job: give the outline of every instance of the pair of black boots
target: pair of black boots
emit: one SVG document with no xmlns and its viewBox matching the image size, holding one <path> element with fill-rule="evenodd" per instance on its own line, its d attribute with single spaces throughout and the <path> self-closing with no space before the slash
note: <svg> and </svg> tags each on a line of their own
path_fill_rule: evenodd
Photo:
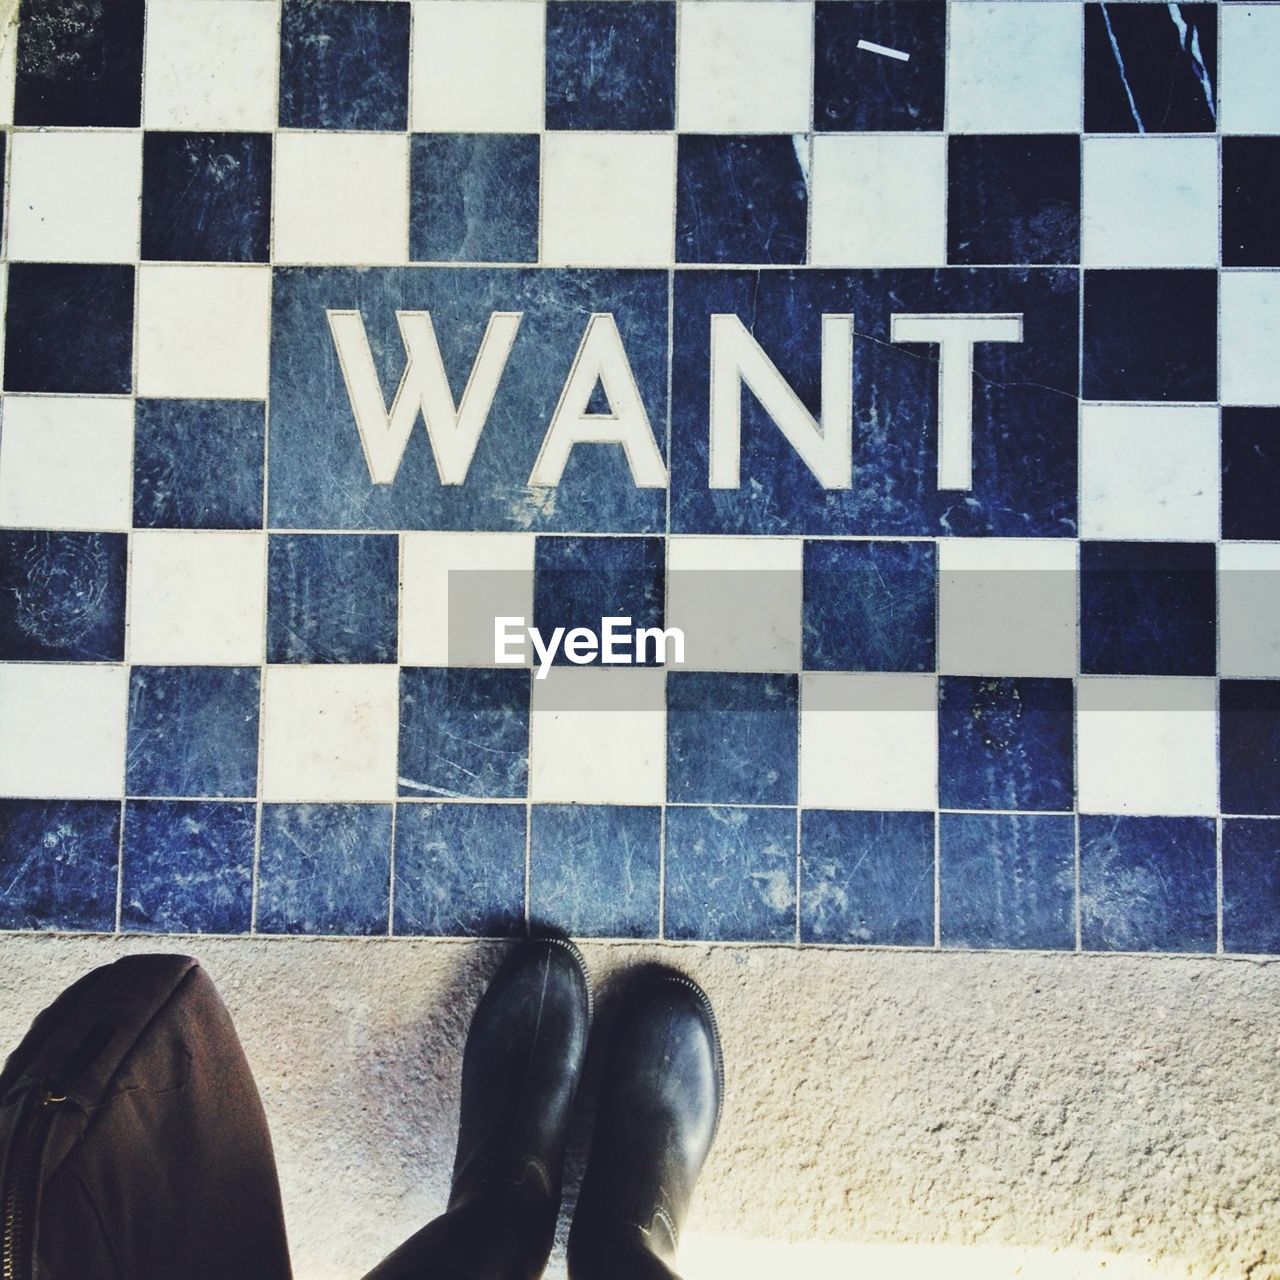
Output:
<svg viewBox="0 0 1280 1280">
<path fill-rule="evenodd" d="M 555 1235 L 567 1133 L 587 1047 L 593 1004 L 589 976 L 578 948 L 563 938 L 541 938 L 522 944 L 493 979 L 473 1018 L 464 1053 L 459 1138 L 448 1210 L 393 1255 L 368 1280 L 408 1280 L 423 1277 L 475 1280 L 534 1280 L 546 1266 Z M 715 1136 L 723 1095 L 723 1066 L 715 1017 L 706 995 L 692 980 L 670 969 L 644 971 L 619 1013 L 603 1076 L 594 1136 L 567 1248 L 571 1280 L 668 1280 L 693 1188 Z"/>
</svg>

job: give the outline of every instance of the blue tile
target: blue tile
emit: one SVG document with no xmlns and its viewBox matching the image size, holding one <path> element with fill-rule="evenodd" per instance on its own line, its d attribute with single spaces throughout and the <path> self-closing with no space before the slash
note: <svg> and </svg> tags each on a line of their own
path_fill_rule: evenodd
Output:
<svg viewBox="0 0 1280 1280">
<path fill-rule="evenodd" d="M 535 134 L 433 134 L 414 134 L 410 140 L 410 257 L 415 260 L 473 262 L 535 262 L 538 256 L 539 179 L 539 137 Z"/>
<path fill-rule="evenodd" d="M 803 618 L 804 667 L 811 670 L 918 671 L 934 671 L 937 597 L 936 547 L 931 543 L 847 542 L 807 542 L 804 547 Z"/>
<path fill-rule="evenodd" d="M 1077 504 L 1078 271 L 1041 269 L 950 269 L 935 271 L 676 271 L 672 376 L 671 531 L 681 533 L 936 536 L 1074 536 Z M 743 392 L 740 487 L 709 489 L 708 413 L 710 316 L 719 313 L 738 314 L 811 415 L 821 409 L 820 327 L 822 314 L 854 314 L 858 328 L 853 347 L 853 481 L 847 490 L 825 490 L 751 394 Z M 973 489 L 964 493 L 937 490 L 937 346 L 891 342 L 891 314 L 954 312 L 1024 314 L 1024 342 L 979 344 L 974 350 Z"/>
<path fill-rule="evenodd" d="M 407 128 L 410 4 L 393 2 L 368 3 L 364 0 L 284 0 L 281 17 L 279 125 L 286 128 L 395 131 Z"/>
<path fill-rule="evenodd" d="M 537 805 L 532 808 L 531 850 L 530 919 L 535 926 L 556 926 L 574 936 L 652 938 L 658 934 L 660 809 L 653 807 L 602 805 Z"/>
<path fill-rule="evenodd" d="M 1085 5 L 1085 131 L 1092 133 L 1184 133 L 1216 129 L 1217 66 L 1217 5 L 1210 3 L 1151 5 L 1132 3 L 1089 3 Z"/>
<path fill-rule="evenodd" d="M 395 838 L 394 930 L 397 934 L 505 937 L 524 931 L 526 812 L 524 805 L 454 804 L 399 804 Z"/>
<path fill-rule="evenodd" d="M 796 926 L 796 815 L 787 809 L 705 808 L 670 807 L 666 812 L 664 936 L 675 939 L 794 941 Z"/>
<path fill-rule="evenodd" d="M 401 669 L 400 686 L 399 795 L 498 798 L 524 797 L 527 791 L 530 683 L 528 670 L 405 667 Z"/>
<path fill-rule="evenodd" d="M 298 529 L 397 529 L 606 532 L 659 532 L 665 527 L 666 491 L 660 488 L 637 488 L 620 445 L 584 444 L 573 449 L 558 487 L 530 486 L 528 482 L 592 312 L 613 314 L 657 445 L 666 453 L 668 272 L 436 267 L 365 269 L 275 268 L 273 278 L 269 509 L 271 526 Z M 393 482 L 374 485 L 355 432 L 351 406 L 325 314 L 327 309 L 358 310 L 363 318 L 376 370 L 388 401 L 403 376 L 406 358 L 395 311 L 430 311 L 452 391 L 461 398 L 492 312 L 520 312 L 523 317 L 463 484 L 442 484 L 421 418 L 414 426 Z"/>
<path fill-rule="evenodd" d="M 680 135 L 678 142 L 677 179 L 676 254 L 679 263 L 803 263 L 806 255 L 808 187 L 807 182 L 807 139 L 803 136 L 724 136 Z"/>
<path fill-rule="evenodd" d="M 1073 263 L 1079 261 L 1081 197 L 1080 139 L 1073 135 L 951 135 L 948 144 L 948 262 L 955 264 Z"/>
<path fill-rule="evenodd" d="M 122 661 L 125 619 L 126 535 L 111 533 L 80 533 L 9 530 L 0 532 L 0 660 L 77 661 Z"/>
<path fill-rule="evenodd" d="M 258 668 L 133 666 L 131 670 L 125 786 L 129 795 L 154 796 L 253 797 L 257 791 L 259 672 Z"/>
<path fill-rule="evenodd" d="M 930 946 L 934 938 L 934 905 L 935 821 L 933 813 L 905 812 L 848 812 L 809 809 L 802 814 L 801 843 L 801 937 L 803 942 Z"/>
<path fill-rule="evenodd" d="M 795 804 L 797 795 L 798 711 L 798 678 L 793 675 L 671 671 L 667 678 L 667 793 L 670 802 L 721 804 Z"/>
<path fill-rule="evenodd" d="M 662 539 L 614 537 L 539 537 L 535 549 L 534 624 L 547 639 L 557 627 L 585 627 L 599 635 L 603 617 L 629 617 L 633 628 L 662 628 L 664 608 L 665 548 Z M 557 654 L 556 665 L 568 665 L 563 648 Z M 651 648 L 644 655 L 652 660 Z M 599 665 L 598 659 L 587 665 Z"/>
<path fill-rule="evenodd" d="M 389 805 L 351 804 L 271 804 L 263 806 L 257 915 L 257 929 L 265 933 L 380 935 L 388 930 L 393 807 Z"/>
<path fill-rule="evenodd" d="M 820 0 L 815 6 L 814 129 L 836 131 L 937 130 L 943 129 L 946 32 L 946 0 Z M 905 61 L 857 47 L 861 39 L 909 55 Z"/>
<path fill-rule="evenodd" d="M 267 262 L 269 256 L 272 138 L 268 133 L 202 133 L 148 132 L 144 135 L 141 257 L 145 260 L 230 262 Z"/>
<path fill-rule="evenodd" d="M 1280 821 L 1272 819 L 1236 819 L 1223 822 L 1223 947 L 1227 952 L 1280 954 Z"/>
<path fill-rule="evenodd" d="M 119 802 L 0 799 L 0 928 L 81 931 L 108 931 L 114 929 L 121 808 Z"/>
<path fill-rule="evenodd" d="M 1090 400 L 1141 401 L 1215 401 L 1217 397 L 1217 274 L 1214 270 L 1111 269 L 1084 271 L 1083 396 Z"/>
<path fill-rule="evenodd" d="M 396 661 L 398 630 L 398 538 L 394 535 L 304 535 L 271 535 L 268 556 L 268 613 L 267 646 L 268 662 L 377 663 Z"/>
<path fill-rule="evenodd" d="M 1210 676 L 1216 673 L 1216 595 L 1215 550 L 1214 544 L 1087 542 L 1081 543 L 1080 620 L 1081 670 L 1087 673 L 1114 674 Z"/>
<path fill-rule="evenodd" d="M 1222 536 L 1227 539 L 1280 540 L 1280 502 L 1275 501 L 1280 489 L 1280 408 L 1222 408 Z"/>
<path fill-rule="evenodd" d="M 97 265 L 50 263 L 11 263 L 8 268 L 8 284 L 3 387 L 8 391 L 80 394 L 123 394 L 132 390 L 134 299 L 134 267 L 126 265 Z"/>
<path fill-rule="evenodd" d="M 1280 680 L 1222 680 L 1220 684 L 1220 722 L 1221 803 L 1223 812 L 1246 815 L 1280 814 Z"/>
<path fill-rule="evenodd" d="M 957 814 L 940 814 L 940 866 L 941 938 L 943 946 L 1048 949 L 1068 949 L 1074 946 L 1074 819 L 1070 816 Z"/>
<path fill-rule="evenodd" d="M 13 123 L 24 126 L 137 127 L 140 122 L 144 27 L 144 0 L 21 0 Z"/>
<path fill-rule="evenodd" d="M 676 5 L 667 0 L 549 0 L 546 18 L 546 128 L 554 130 L 671 130 L 674 125 L 674 106 Z"/>
<path fill-rule="evenodd" d="M 265 432 L 265 404 L 243 401 L 138 399 L 135 414 L 133 521 L 136 528 L 261 529 L 263 522 L 263 483 Z"/>
<path fill-rule="evenodd" d="M 126 803 L 122 865 L 122 929 L 150 932 L 243 933 L 250 929 L 256 807 L 253 803 L 141 800 Z"/>
<path fill-rule="evenodd" d="M 1280 239 L 1275 232 L 1276 213 L 1280 205 L 1280 137 L 1223 137 L 1222 142 L 1222 241 L 1224 266 L 1280 266 Z"/>
<path fill-rule="evenodd" d="M 939 680 L 939 791 L 941 808 L 1070 811 L 1074 806 L 1074 740 L 1073 681 L 1069 679 L 964 677 L 948 676 Z"/>
<path fill-rule="evenodd" d="M 1216 832 L 1213 818 L 1081 816 L 1080 825 L 1081 945 L 1090 950 L 1209 952 L 1216 950 Z"/>
</svg>

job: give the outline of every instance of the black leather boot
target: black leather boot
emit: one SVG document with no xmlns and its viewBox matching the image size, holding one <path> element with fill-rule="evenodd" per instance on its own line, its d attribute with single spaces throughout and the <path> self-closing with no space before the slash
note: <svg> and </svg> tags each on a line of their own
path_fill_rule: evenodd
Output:
<svg viewBox="0 0 1280 1280">
<path fill-rule="evenodd" d="M 570 1113 L 582 1070 L 592 1010 L 588 973 L 578 949 L 565 939 L 545 938 L 522 943 L 492 980 L 471 1022 L 463 1059 L 459 1136 L 448 1210 L 416 1234 L 372 1272 L 368 1280 L 413 1280 L 457 1277 L 461 1280 L 528 1280 L 541 1275 L 550 1254 L 560 1202 L 562 1165 Z"/>
<path fill-rule="evenodd" d="M 665 969 L 644 975 L 620 1016 L 604 1071 L 594 1139 L 569 1240 L 568 1259 L 572 1280 L 630 1280 L 634 1277 L 671 1277 L 679 1237 L 697 1179 L 714 1140 L 723 1098 L 723 1067 L 718 1030 L 710 1002 L 699 986 L 684 975 Z"/>
</svg>

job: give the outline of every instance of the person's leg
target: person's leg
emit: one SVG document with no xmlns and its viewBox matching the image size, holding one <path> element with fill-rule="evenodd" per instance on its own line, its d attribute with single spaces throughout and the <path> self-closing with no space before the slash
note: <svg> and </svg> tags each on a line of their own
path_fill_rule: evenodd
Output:
<svg viewBox="0 0 1280 1280">
<path fill-rule="evenodd" d="M 569 1239 L 568 1256 L 570 1280 L 678 1280 L 674 1269 L 678 1240 L 698 1177 L 715 1137 L 723 1095 L 723 1067 L 716 1020 L 705 993 L 686 976 L 665 970 L 646 976 L 619 1021 L 605 1069 L 594 1139 Z"/>
<path fill-rule="evenodd" d="M 40 1188 L 32 1248 L 46 1280 L 82 1280 L 88 1276 L 127 1280 L 226 1280 L 287 1280 L 290 1271 L 279 1191 L 265 1113 L 229 1015 L 206 973 L 187 956 L 130 956 L 86 976 L 39 1016 L 0 1077 L 0 1142 L 23 1123 L 32 1093 L 52 1079 L 61 1081 L 37 1177 Z"/>
<path fill-rule="evenodd" d="M 559 1208 L 563 1157 L 570 1111 L 581 1073 L 591 1015 L 591 995 L 585 967 L 575 947 L 560 939 L 538 939 L 521 945 L 491 983 L 474 1016 L 465 1047 L 462 1077 L 460 1130 L 448 1211 L 418 1232 L 369 1274 L 366 1280 L 530 1280 L 541 1275 L 550 1253 Z"/>
</svg>

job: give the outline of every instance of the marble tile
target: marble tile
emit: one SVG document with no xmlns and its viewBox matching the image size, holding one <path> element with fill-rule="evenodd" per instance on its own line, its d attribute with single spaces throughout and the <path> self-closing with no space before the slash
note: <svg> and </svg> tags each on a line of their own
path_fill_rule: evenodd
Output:
<svg viewBox="0 0 1280 1280">
<path fill-rule="evenodd" d="M 790 809 L 668 807 L 665 826 L 664 937 L 678 939 L 793 941 L 796 935 L 796 816 Z"/>
<path fill-rule="evenodd" d="M 1084 274 L 1083 395 L 1086 400 L 1149 401 L 1214 401 L 1217 397 L 1217 277 L 1212 270 L 1088 270 Z"/>
<path fill-rule="evenodd" d="M 395 535 L 272 534 L 268 542 L 267 660 L 274 663 L 307 662 L 381 663 L 396 661 L 399 539 Z"/>
<path fill-rule="evenodd" d="M 808 541 L 804 550 L 804 665 L 807 670 L 932 671 L 936 665 L 937 555 L 934 543 Z"/>
<path fill-rule="evenodd" d="M 1091 3 L 1085 4 L 1085 33 L 1084 128 L 1089 133 L 1164 133 L 1213 132 L 1217 123 L 1217 5 L 1210 3 L 1162 5 Z"/>
<path fill-rule="evenodd" d="M 1280 408 L 1226 408 L 1222 410 L 1221 435 L 1222 481 L 1222 537 L 1232 539 L 1280 540 L 1280 504 L 1274 500 L 1280 489 Z"/>
<path fill-rule="evenodd" d="M 939 799 L 944 809 L 1067 810 L 1074 808 L 1073 727 L 1073 688 L 1071 680 L 945 676 L 939 682 Z"/>
<path fill-rule="evenodd" d="M 59 801 L 47 799 L 0 799 L 0 928 L 75 931 L 109 931 L 114 929 L 121 806 L 117 801 Z"/>
<path fill-rule="evenodd" d="M 1081 180 L 1079 139 L 1070 135 L 951 135 L 948 146 L 948 262 L 953 264 L 1014 263 L 1073 263 L 1080 259 Z"/>
<path fill-rule="evenodd" d="M 1223 680 L 1220 686 L 1220 723 L 1221 803 L 1224 813 L 1259 815 L 1280 814 L 1280 680 Z"/>
<path fill-rule="evenodd" d="M 1280 678 L 1280 543 L 1222 543 L 1218 550 L 1219 674 L 1224 677 Z"/>
<path fill-rule="evenodd" d="M 934 938 L 935 816 L 928 812 L 837 812 L 826 810 L 807 810 L 802 813 L 800 924 L 802 941 L 813 943 L 845 943 L 886 946 L 930 946 Z"/>
<path fill-rule="evenodd" d="M 814 128 L 835 131 L 935 130 L 943 129 L 947 4 L 941 0 L 818 0 L 815 6 L 814 61 Z M 901 59 L 859 46 L 864 41 L 907 55 Z"/>
<path fill-rule="evenodd" d="M 135 528 L 236 529 L 245 530 L 262 528 L 265 431 L 265 405 L 255 401 L 139 399 L 136 404 L 132 488 L 132 520 Z"/>
<path fill-rule="evenodd" d="M 130 266 L 47 263 L 10 263 L 7 278 L 4 366 L 5 391 L 101 394 L 126 394 L 133 389 L 134 268 Z"/>
<path fill-rule="evenodd" d="M 408 101 L 410 5 L 391 0 L 373 5 L 356 0 L 327 0 L 321 5 L 304 0 L 285 0 L 281 11 L 279 124 L 285 128 L 348 130 L 404 130 L 407 126 Z"/>
<path fill-rule="evenodd" d="M 1082 947 L 1088 950 L 1213 952 L 1217 937 L 1216 840 L 1215 824 L 1212 819 L 1085 816 L 1080 821 L 1080 899 Z"/>
<path fill-rule="evenodd" d="M 660 809 L 656 807 L 587 804 L 535 805 L 532 810 L 529 916 L 533 926 L 556 926 L 575 937 L 655 938 L 658 934 Z"/>
<path fill-rule="evenodd" d="M 526 670 L 494 670 L 403 667 L 400 680 L 399 795 L 430 797 L 519 798 L 527 794 L 529 729 L 530 675 Z"/>
<path fill-rule="evenodd" d="M 1280 403 L 1280 363 L 1273 358 L 1280 339 L 1280 271 L 1251 270 L 1247 271 L 1224 271 L 1220 277 L 1220 323 L 1221 371 L 1220 398 L 1224 405 L 1275 405 Z"/>
<path fill-rule="evenodd" d="M 546 21 L 546 125 L 547 129 L 628 130 L 670 130 L 674 121 L 676 4 L 669 0 L 549 0 Z"/>
<path fill-rule="evenodd" d="M 1081 544 L 1081 668 L 1084 673 L 1191 676 L 1216 674 L 1216 582 L 1214 545 L 1199 543 L 1163 543 L 1085 542 Z"/>
<path fill-rule="evenodd" d="M 136 800 L 126 804 L 122 853 L 121 927 L 125 930 L 159 933 L 247 933 L 250 925 L 256 806 L 247 802 Z"/>
<path fill-rule="evenodd" d="M 1074 945 L 1074 820 L 1071 816 L 955 814 L 940 814 L 941 945 L 978 948 L 1045 949 L 1071 949 Z"/>
<path fill-rule="evenodd" d="M 394 933 L 404 935 L 507 937 L 519 935 L 524 929 L 526 806 L 511 804 L 412 804 L 398 805 L 395 838 Z"/>
<path fill-rule="evenodd" d="M 17 72 L 13 121 L 19 125 L 52 126 L 135 127 L 140 123 L 144 27 L 144 0 L 41 0 L 41 4 L 24 6 L 18 33 Z"/>
<path fill-rule="evenodd" d="M 409 257 L 414 260 L 472 262 L 534 262 L 538 259 L 540 142 L 537 134 L 436 134 L 414 134 L 410 140 L 410 170 Z"/>
<path fill-rule="evenodd" d="M 797 676 L 672 671 L 667 680 L 667 799 L 674 803 L 795 805 L 797 797 L 798 681 Z"/>
<path fill-rule="evenodd" d="M 1227 952 L 1280 954 L 1280 821 L 1272 819 L 1238 819 L 1224 821 L 1222 839 L 1223 885 L 1223 941 Z"/>
<path fill-rule="evenodd" d="M 32 661 L 119 661 L 123 658 L 125 623 L 126 536 L 112 533 L 73 533 L 12 530 L 0 532 L 0 659 Z"/>
<path fill-rule="evenodd" d="M 388 930 L 392 828 L 391 805 L 345 804 L 265 805 L 262 810 L 256 927 L 263 933 L 381 935 Z"/>
<path fill-rule="evenodd" d="M 204 133 L 148 132 L 144 137 L 141 254 L 144 259 L 171 261 L 265 262 L 269 259 L 272 139 L 269 133 Z"/>
<path fill-rule="evenodd" d="M 808 144 L 803 136 L 684 136 L 679 139 L 677 162 L 676 260 L 691 263 L 803 263 L 806 255 L 808 188 Z"/>
<path fill-rule="evenodd" d="M 128 748 L 126 758 L 126 790 L 130 796 L 195 797 L 254 797 L 257 789 L 259 694 L 260 678 L 258 668 L 228 667 L 133 667 L 130 672 Z"/>
<path fill-rule="evenodd" d="M 1227 3 L 1222 6 L 1220 21 L 1222 48 L 1220 79 L 1221 127 L 1226 134 L 1280 134 L 1280 101 L 1275 93 L 1275 58 L 1280 46 L 1280 11 L 1268 5 Z"/>
</svg>

